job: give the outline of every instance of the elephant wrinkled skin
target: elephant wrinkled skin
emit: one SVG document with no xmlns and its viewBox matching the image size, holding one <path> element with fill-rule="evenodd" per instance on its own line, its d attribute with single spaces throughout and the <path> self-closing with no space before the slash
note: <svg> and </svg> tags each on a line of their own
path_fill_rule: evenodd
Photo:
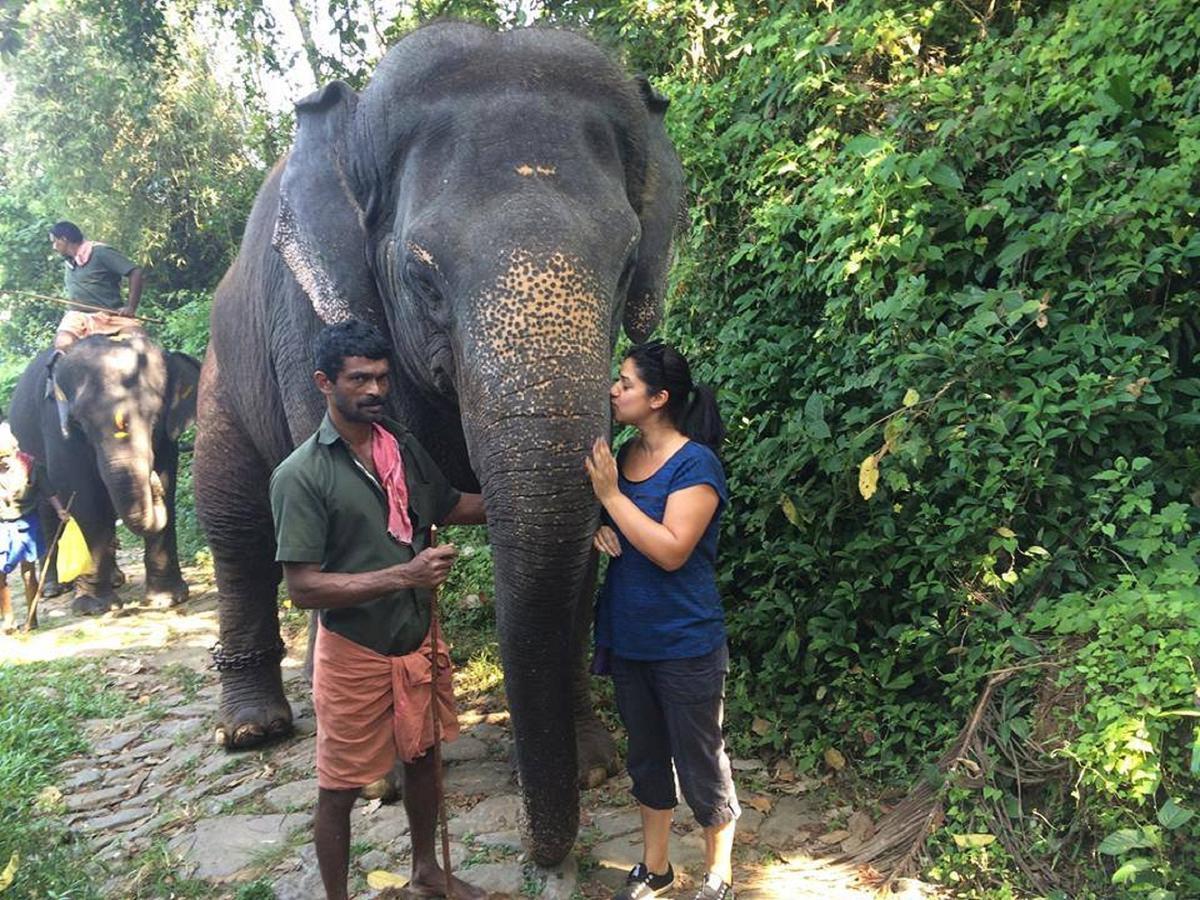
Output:
<svg viewBox="0 0 1200 900">
<path fill-rule="evenodd" d="M 437 23 L 407 35 L 387 55 L 361 96 L 337 81 L 297 104 L 296 142 L 259 191 L 239 255 L 217 292 L 202 379 L 195 470 L 198 510 L 212 546 L 220 597 L 223 684 L 220 732 L 227 746 L 247 746 L 291 729 L 280 678 L 274 551 L 267 488 L 270 471 L 318 425 L 324 405 L 311 380 L 310 340 L 323 324 L 355 315 L 380 327 L 394 342 L 392 414 L 407 425 L 458 487 L 484 493 L 495 568 L 498 629 L 530 850 L 538 863 L 555 864 L 570 850 L 578 827 L 578 777 L 614 766 L 612 741 L 593 716 L 582 659 L 596 569 L 590 543 L 599 515 L 581 464 L 595 436 L 609 433 L 610 356 L 621 322 L 634 339 L 643 339 L 658 321 L 683 175 L 662 124 L 667 102 L 580 36 L 540 28 L 497 33 L 462 23 Z"/>
<path fill-rule="evenodd" d="M 23 449 L 45 464 L 49 485 L 64 504 L 73 496 L 71 509 L 93 554 L 93 572 L 77 579 L 73 611 L 84 614 L 102 612 L 118 601 L 113 590 L 115 570 L 115 519 L 120 518 L 128 528 L 145 539 L 146 601 L 156 605 L 172 605 L 185 601 L 189 591 L 180 571 L 176 544 L 174 507 L 179 435 L 195 420 L 200 365 L 196 358 L 164 350 L 144 335 L 118 339 L 96 336 L 80 340 L 55 366 L 55 390 L 47 391 L 49 349 L 35 357 L 19 379 L 9 408 L 12 428 Z"/>
</svg>

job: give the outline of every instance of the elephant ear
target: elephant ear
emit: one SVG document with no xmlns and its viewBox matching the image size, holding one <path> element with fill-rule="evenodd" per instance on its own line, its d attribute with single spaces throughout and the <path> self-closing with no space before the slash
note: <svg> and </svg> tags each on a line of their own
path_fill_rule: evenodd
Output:
<svg viewBox="0 0 1200 900">
<path fill-rule="evenodd" d="M 199 361 L 186 354 L 175 352 L 167 352 L 168 380 L 165 425 L 166 434 L 171 441 L 177 441 L 182 433 L 196 420 L 197 395 L 201 366 Z"/>
<path fill-rule="evenodd" d="M 683 172 L 677 155 L 664 127 L 664 116 L 670 101 L 655 91 L 646 78 L 640 75 L 636 80 L 648 113 L 648 131 L 646 145 L 646 167 L 639 212 L 642 233 L 637 262 L 627 293 L 624 314 L 624 327 L 631 339 L 638 343 L 648 338 L 661 318 L 668 270 L 672 261 L 672 241 L 680 217 L 683 192 Z"/>
<path fill-rule="evenodd" d="M 366 262 L 364 214 L 351 186 L 346 144 L 359 96 L 344 82 L 334 81 L 295 104 L 298 131 L 281 176 L 279 206 L 272 242 L 323 322 L 332 323 L 356 316 L 382 326 L 382 311 L 375 283 Z"/>
</svg>

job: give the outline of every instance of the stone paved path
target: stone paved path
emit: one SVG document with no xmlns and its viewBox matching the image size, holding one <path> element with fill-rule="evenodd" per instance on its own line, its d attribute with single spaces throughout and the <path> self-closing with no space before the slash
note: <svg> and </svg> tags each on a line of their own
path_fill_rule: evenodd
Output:
<svg viewBox="0 0 1200 900">
<path fill-rule="evenodd" d="M 132 698 L 137 711 L 120 719 L 93 720 L 84 724 L 95 751 L 65 763 L 51 802 L 78 838 L 86 840 L 110 875 L 106 897 L 161 896 L 152 885 L 182 879 L 203 879 L 212 898 L 231 898 L 246 881 L 270 884 L 278 900 L 323 899 L 309 826 L 316 795 L 313 763 L 316 727 L 302 670 L 303 641 L 294 640 L 283 671 L 297 726 L 294 737 L 260 750 L 227 755 L 213 744 L 213 717 L 219 690 L 207 656 L 216 634 L 215 596 L 209 576 L 191 569 L 192 602 L 175 611 L 127 608 L 97 619 L 69 618 L 65 598 L 47 602 L 43 631 L 29 638 L 0 636 L 0 660 L 41 659 L 84 655 L 98 658 L 112 685 Z M 446 748 L 446 783 L 453 864 L 463 879 L 490 889 L 495 897 L 608 898 L 640 854 L 639 823 L 624 776 L 585 793 L 578 851 L 555 871 L 540 870 L 523 860 L 517 826 L 519 798 L 510 772 L 508 718 L 498 697 L 463 703 L 462 738 Z M 741 900 L 874 897 L 856 874 L 820 859 L 871 834 L 871 817 L 838 804 L 819 782 L 772 781 L 758 761 L 736 761 L 745 809 L 736 840 L 736 879 Z M 368 888 L 366 874 L 378 869 L 406 876 L 410 844 L 402 805 L 360 801 L 353 814 L 352 881 L 358 898 L 404 895 Z M 702 869 L 703 835 L 685 821 L 674 828 L 670 857 L 683 876 L 669 897 L 691 898 Z M 135 561 L 124 561 L 132 583 L 123 593 L 133 598 L 142 581 Z M 894 896 L 912 900 L 923 895 L 920 884 L 904 881 Z"/>
</svg>

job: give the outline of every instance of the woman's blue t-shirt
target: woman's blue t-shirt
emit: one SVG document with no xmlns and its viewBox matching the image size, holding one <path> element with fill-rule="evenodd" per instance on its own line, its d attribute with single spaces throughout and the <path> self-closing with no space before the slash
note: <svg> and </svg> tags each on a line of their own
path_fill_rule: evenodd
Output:
<svg viewBox="0 0 1200 900">
<path fill-rule="evenodd" d="M 610 648 L 617 656 L 639 660 L 679 659 L 704 655 L 716 649 L 725 640 L 724 615 L 714 576 L 720 517 L 728 498 L 725 477 L 720 461 L 708 446 L 689 440 L 652 475 L 643 481 L 631 481 L 619 474 L 619 489 L 643 512 L 661 524 L 670 493 L 701 484 L 709 484 L 719 496 L 718 508 L 684 566 L 673 572 L 661 568 L 639 551 L 618 531 L 622 554 L 611 559 L 597 603 L 595 631 L 597 646 Z"/>
</svg>

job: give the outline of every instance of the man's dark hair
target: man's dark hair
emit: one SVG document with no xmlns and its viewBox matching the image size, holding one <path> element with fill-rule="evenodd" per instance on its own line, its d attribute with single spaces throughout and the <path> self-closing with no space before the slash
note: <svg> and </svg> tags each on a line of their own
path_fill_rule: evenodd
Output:
<svg viewBox="0 0 1200 900">
<path fill-rule="evenodd" d="M 313 353 L 316 369 L 322 372 L 331 380 L 336 380 L 342 369 L 346 357 L 361 357 L 372 360 L 389 359 L 392 348 L 387 339 L 373 325 L 358 319 L 351 319 L 325 326 L 317 335 L 313 343 Z"/>
<path fill-rule="evenodd" d="M 75 244 L 82 243 L 84 239 L 83 234 L 77 225 L 72 222 L 66 220 L 62 220 L 55 223 L 50 229 L 50 235 L 55 238 L 64 238 L 68 243 Z"/>
</svg>

